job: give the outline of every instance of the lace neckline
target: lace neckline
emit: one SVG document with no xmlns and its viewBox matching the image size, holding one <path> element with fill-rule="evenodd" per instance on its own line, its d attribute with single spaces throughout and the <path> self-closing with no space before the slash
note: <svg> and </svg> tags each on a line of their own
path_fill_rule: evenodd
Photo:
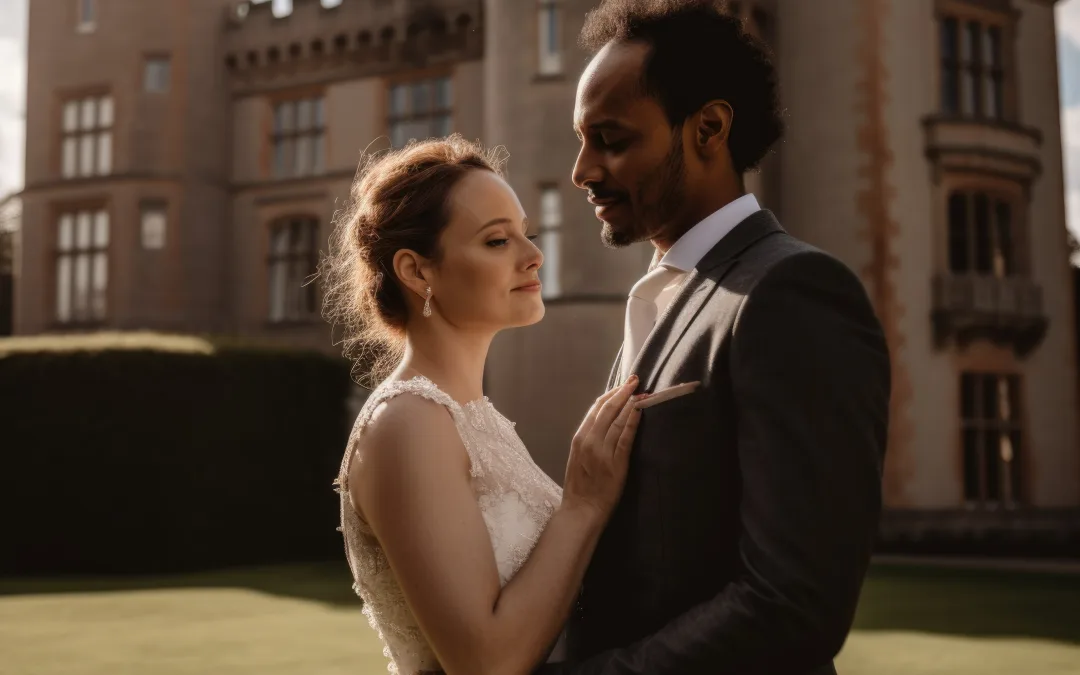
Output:
<svg viewBox="0 0 1080 675">
<path fill-rule="evenodd" d="M 416 375 L 406 380 L 400 380 L 384 383 L 391 386 L 396 383 L 401 386 L 411 382 L 419 382 L 428 385 L 441 393 L 456 405 L 461 408 L 466 409 L 471 409 L 482 406 L 490 405 L 489 397 L 485 395 L 480 398 L 461 403 L 456 400 L 443 390 L 433 381 L 429 378 L 423 375 Z"/>
</svg>

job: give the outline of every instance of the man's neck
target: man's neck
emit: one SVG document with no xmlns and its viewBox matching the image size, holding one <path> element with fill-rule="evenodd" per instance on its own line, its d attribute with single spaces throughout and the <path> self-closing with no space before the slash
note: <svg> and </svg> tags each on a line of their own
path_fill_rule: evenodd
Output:
<svg viewBox="0 0 1080 675">
<path fill-rule="evenodd" d="M 668 227 L 663 228 L 663 234 L 650 240 L 662 256 L 688 231 L 714 213 L 743 196 L 747 194 L 740 184 L 736 189 L 718 190 L 712 198 L 703 200 L 680 216 L 677 222 Z"/>
</svg>

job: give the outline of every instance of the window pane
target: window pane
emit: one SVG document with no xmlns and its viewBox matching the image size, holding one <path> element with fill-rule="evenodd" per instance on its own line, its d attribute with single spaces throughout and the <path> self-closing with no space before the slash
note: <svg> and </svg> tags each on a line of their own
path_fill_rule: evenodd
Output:
<svg viewBox="0 0 1080 675">
<path fill-rule="evenodd" d="M 978 403 L 977 398 L 978 392 L 977 388 L 978 376 L 968 373 L 964 373 L 961 378 L 961 415 L 963 420 L 968 421 L 973 420 L 978 418 Z"/>
<path fill-rule="evenodd" d="M 983 65 L 998 67 L 1002 65 L 1001 46 L 1001 32 L 1000 28 L 996 26 L 988 27 L 984 44 L 985 49 L 983 59 Z"/>
<path fill-rule="evenodd" d="M 90 212 L 85 211 L 77 213 L 76 246 L 77 250 L 86 250 L 90 248 L 92 237 L 92 222 Z"/>
<path fill-rule="evenodd" d="M 168 91 L 170 83 L 170 60 L 166 58 L 153 58 L 146 61 L 144 72 L 144 87 L 145 91 L 153 93 L 163 93 Z"/>
<path fill-rule="evenodd" d="M 313 153 L 312 146 L 312 138 L 306 135 L 297 137 L 296 142 L 295 162 L 294 169 L 295 175 L 302 176 L 309 174 L 311 170 L 311 162 Z"/>
<path fill-rule="evenodd" d="M 444 137 L 449 135 L 452 131 L 452 121 L 450 115 L 442 115 L 434 119 L 433 131 L 434 135 Z"/>
<path fill-rule="evenodd" d="M 72 101 L 65 104 L 63 115 L 63 131 L 68 133 L 77 131 L 79 127 L 79 106 L 77 102 Z"/>
<path fill-rule="evenodd" d="M 60 251 L 68 251 L 72 250 L 74 242 L 74 218 L 69 214 L 64 214 L 60 219 L 59 224 L 58 247 Z"/>
<path fill-rule="evenodd" d="M 107 255 L 104 253 L 99 253 L 94 256 L 93 265 L 93 272 L 91 309 L 92 317 L 97 320 L 104 319 L 106 311 L 106 304 L 108 272 L 107 267 Z"/>
<path fill-rule="evenodd" d="M 440 78 L 435 81 L 436 93 L 436 108 L 440 110 L 447 110 L 451 109 L 453 105 L 452 86 L 450 78 Z"/>
<path fill-rule="evenodd" d="M 562 220 L 561 215 L 561 204 L 560 193 L 557 188 L 544 188 L 541 194 L 541 216 L 540 223 L 542 227 L 547 228 L 557 227 L 561 225 Z"/>
<path fill-rule="evenodd" d="M 276 110 L 275 129 L 278 133 L 290 132 L 295 129 L 295 104 L 292 102 L 285 102 L 278 105 Z"/>
<path fill-rule="evenodd" d="M 270 278 L 269 301 L 270 299 L 269 316 L 270 320 L 275 322 L 282 321 L 285 317 L 285 300 L 286 278 L 285 273 L 287 261 L 283 260 L 276 260 L 271 263 L 270 270 Z"/>
<path fill-rule="evenodd" d="M 985 375 L 980 378 L 981 390 L 981 395 L 980 418 L 987 421 L 993 421 L 997 419 L 998 401 L 998 377 L 990 375 Z"/>
<path fill-rule="evenodd" d="M 94 216 L 94 248 L 104 248 L 108 246 L 109 240 L 109 217 L 107 212 L 103 211 L 97 211 Z"/>
<path fill-rule="evenodd" d="M 539 275 L 542 286 L 541 291 L 544 298 L 556 297 L 561 294 L 560 278 L 561 259 L 561 232 L 557 230 L 544 230 L 539 237 L 540 248 L 543 254 L 543 261 L 539 270 Z"/>
<path fill-rule="evenodd" d="M 105 96 L 98 99 L 98 126 L 102 128 L 107 128 L 112 126 L 113 122 L 114 111 L 113 100 L 111 96 Z"/>
<path fill-rule="evenodd" d="M 396 123 L 391 125 L 391 142 L 393 147 L 398 148 L 403 147 L 407 141 L 405 134 L 405 125 L 402 123 Z"/>
<path fill-rule="evenodd" d="M 1020 384 L 1019 377 L 1014 375 L 1007 378 L 1008 382 L 1009 408 L 1010 415 L 1009 422 L 1016 423 L 1020 417 Z M 1014 443 L 1014 447 L 1017 447 Z"/>
<path fill-rule="evenodd" d="M 975 219 L 974 224 L 975 248 L 975 270 L 982 274 L 990 274 L 992 269 L 991 229 L 989 219 L 989 201 L 985 193 L 976 193 L 974 200 Z"/>
<path fill-rule="evenodd" d="M 1014 431 L 1009 434 L 1009 443 L 1012 457 L 1008 465 L 1008 483 L 1010 490 L 1009 499 L 1014 502 L 1020 502 L 1023 498 L 1022 481 L 1023 477 L 1022 470 L 1022 440 L 1020 431 Z"/>
<path fill-rule="evenodd" d="M 411 112 L 415 115 L 428 113 L 431 109 L 432 104 L 430 83 L 425 81 L 413 84 L 411 89 L 412 107 Z"/>
<path fill-rule="evenodd" d="M 298 131 L 305 131 L 311 128 L 313 119 L 312 100 L 305 99 L 297 102 L 297 121 L 296 126 Z"/>
<path fill-rule="evenodd" d="M 1011 209 L 1009 204 L 1004 202 L 997 202 L 995 212 L 995 221 L 997 232 L 997 238 L 995 252 L 995 272 L 1000 278 L 1014 273 L 1013 264 L 1013 244 L 1011 236 Z"/>
<path fill-rule="evenodd" d="M 325 106 L 323 97 L 315 98 L 313 103 L 314 109 L 314 121 L 313 123 L 316 128 L 321 129 L 325 127 Z"/>
<path fill-rule="evenodd" d="M 980 434 L 976 429 L 968 428 L 963 430 L 964 495 L 965 500 L 973 502 L 981 500 L 980 478 L 981 474 L 980 465 Z"/>
<path fill-rule="evenodd" d="M 75 272 L 73 306 L 73 315 L 76 320 L 85 320 L 89 317 L 90 299 L 90 254 L 80 254 L 75 257 Z"/>
<path fill-rule="evenodd" d="M 984 494 L 987 501 L 998 501 L 1002 500 L 1001 479 L 1000 438 L 998 433 L 987 433 L 983 435 L 984 445 L 984 465 L 985 469 Z"/>
<path fill-rule="evenodd" d="M 960 102 L 959 81 L 956 68 L 951 66 L 943 67 L 941 78 L 941 103 L 943 112 L 950 114 L 956 114 L 960 112 Z"/>
<path fill-rule="evenodd" d="M 148 207 L 143 210 L 141 219 L 142 239 L 143 248 L 149 250 L 159 250 L 165 248 L 166 228 L 167 219 L 165 210 L 160 207 Z"/>
<path fill-rule="evenodd" d="M 74 177 L 77 172 L 78 142 L 75 137 L 69 137 L 64 139 L 63 144 L 62 175 L 66 178 Z"/>
<path fill-rule="evenodd" d="M 279 139 L 274 142 L 274 167 L 273 172 L 276 177 L 282 177 L 285 173 L 285 159 L 284 140 Z"/>
<path fill-rule="evenodd" d="M 102 132 L 98 134 L 97 153 L 97 173 L 100 175 L 106 175 L 111 172 L 112 148 L 111 141 L 112 139 L 111 132 Z"/>
<path fill-rule="evenodd" d="M 997 407 L 995 411 L 995 418 L 1006 423 L 1012 419 L 1012 413 L 1010 409 L 1011 399 L 1009 388 L 1009 379 L 1005 376 L 994 377 L 997 384 Z"/>
<path fill-rule="evenodd" d="M 941 33 L 940 37 L 941 43 L 940 47 L 942 59 L 951 61 L 956 59 L 958 55 L 957 46 L 957 34 L 958 26 L 956 18 L 946 18 L 941 23 Z"/>
<path fill-rule="evenodd" d="M 987 115 L 994 119 L 1002 119 L 1004 116 L 1004 89 L 1001 73 L 995 72 L 990 75 L 986 83 L 987 101 L 986 105 Z"/>
<path fill-rule="evenodd" d="M 94 154 L 95 136 L 92 134 L 87 134 L 80 137 L 79 142 L 79 174 L 82 176 L 89 176 L 93 174 L 94 166 Z"/>
<path fill-rule="evenodd" d="M 79 0 L 80 10 L 80 24 L 91 24 L 95 22 L 96 18 L 95 4 L 96 0 Z"/>
<path fill-rule="evenodd" d="M 83 130 L 90 130 L 94 128 L 96 116 L 95 113 L 95 99 L 86 99 L 81 102 L 80 128 Z"/>
<path fill-rule="evenodd" d="M 958 273 L 969 271 L 970 267 L 969 255 L 968 220 L 968 196 L 963 193 L 952 193 L 949 198 L 948 209 L 949 249 L 950 271 Z"/>
<path fill-rule="evenodd" d="M 67 322 L 71 320 L 71 284 L 72 260 L 70 256 L 63 256 L 58 259 L 57 278 L 56 319 L 61 322 Z"/>
<path fill-rule="evenodd" d="M 407 94 L 405 86 L 401 85 L 396 85 L 391 89 L 389 98 L 390 108 L 390 113 L 392 117 L 399 117 L 407 114 Z"/>
<path fill-rule="evenodd" d="M 313 150 L 313 156 L 312 165 L 314 173 L 322 173 L 325 169 L 325 139 L 323 133 L 318 133 L 312 138 Z"/>
<path fill-rule="evenodd" d="M 282 226 L 278 226 L 273 230 L 271 250 L 275 257 L 283 257 L 288 254 L 290 242 L 289 237 L 289 228 Z"/>
</svg>

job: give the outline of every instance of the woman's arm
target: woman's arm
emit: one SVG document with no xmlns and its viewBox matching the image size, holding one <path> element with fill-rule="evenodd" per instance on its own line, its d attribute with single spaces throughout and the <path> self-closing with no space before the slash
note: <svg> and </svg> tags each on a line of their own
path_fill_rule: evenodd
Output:
<svg viewBox="0 0 1080 675">
<path fill-rule="evenodd" d="M 523 566 L 505 587 L 501 587 L 490 538 L 470 483 L 469 460 L 452 420 L 443 407 L 420 398 L 404 397 L 383 408 L 368 428 L 358 448 L 349 479 L 350 492 L 359 501 L 355 505 L 376 533 L 414 615 L 447 674 L 475 675 L 528 673 L 547 654 L 566 620 L 601 531 L 617 498 L 611 499 L 611 484 L 625 479 L 617 471 L 604 475 L 602 461 L 582 462 L 583 455 L 594 451 L 601 460 L 605 438 L 612 434 L 609 455 L 622 436 L 627 436 L 621 459 L 628 453 L 638 415 L 626 401 L 632 388 L 622 397 L 605 396 L 613 405 L 603 409 L 604 396 L 585 419 L 595 427 L 592 446 L 582 440 L 571 463 L 587 476 L 568 474 L 567 493 Z"/>
</svg>

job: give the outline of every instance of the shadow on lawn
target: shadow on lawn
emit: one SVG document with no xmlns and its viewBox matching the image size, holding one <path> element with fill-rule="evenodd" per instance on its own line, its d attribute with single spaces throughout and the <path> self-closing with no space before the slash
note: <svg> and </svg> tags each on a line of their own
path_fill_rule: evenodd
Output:
<svg viewBox="0 0 1080 675">
<path fill-rule="evenodd" d="M 1080 575 L 945 569 L 882 565 L 874 567 L 863 590 L 854 629 L 866 631 L 908 631 L 979 637 L 1015 637 L 1036 638 L 1080 644 Z"/>
<path fill-rule="evenodd" d="M 360 600 L 352 590 L 352 580 L 344 560 L 324 563 L 311 563 L 252 568 L 240 568 L 179 575 L 167 575 L 81 578 L 77 577 L 41 579 L 26 578 L 12 579 L 0 579 L 0 596 L 39 594 L 84 593 L 195 588 L 245 588 L 278 596 L 310 600 L 338 606 L 360 606 Z"/>
</svg>

